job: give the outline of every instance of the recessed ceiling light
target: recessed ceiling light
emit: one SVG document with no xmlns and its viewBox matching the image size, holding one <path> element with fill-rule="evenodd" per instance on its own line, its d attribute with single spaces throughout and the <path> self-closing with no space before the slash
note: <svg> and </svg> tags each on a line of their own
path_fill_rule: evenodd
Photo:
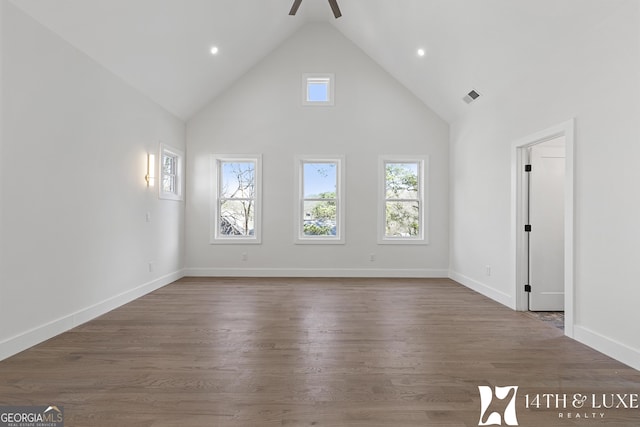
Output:
<svg viewBox="0 0 640 427">
<path fill-rule="evenodd" d="M 425 55 L 426 53 L 424 49 L 423 48 L 419 48 L 417 51 L 417 55 L 420 57 L 426 56 Z"/>
<path fill-rule="evenodd" d="M 219 51 L 218 47 L 216 46 L 212 46 L 210 50 L 210 52 L 212 55 L 216 55 Z"/>
</svg>

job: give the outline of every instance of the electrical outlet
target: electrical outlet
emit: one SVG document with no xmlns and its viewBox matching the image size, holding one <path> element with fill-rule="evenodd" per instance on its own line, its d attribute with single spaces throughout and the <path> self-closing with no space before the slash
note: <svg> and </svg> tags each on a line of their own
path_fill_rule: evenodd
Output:
<svg viewBox="0 0 640 427">
<path fill-rule="evenodd" d="M 248 254 L 247 252 L 243 252 L 241 255 L 241 260 L 243 261 L 247 261 L 248 259 Z"/>
<path fill-rule="evenodd" d="M 149 272 L 153 272 L 154 268 L 154 264 L 153 262 L 149 262 L 148 265 L 148 270 Z"/>
<path fill-rule="evenodd" d="M 145 218 L 146 222 L 151 222 L 151 212 L 146 212 Z"/>
<path fill-rule="evenodd" d="M 375 262 L 376 261 L 376 257 L 375 253 L 371 253 L 369 256 L 369 260 L 372 262 Z"/>
<path fill-rule="evenodd" d="M 491 267 L 490 265 L 486 265 L 485 267 L 486 271 L 486 276 L 491 276 Z"/>
</svg>

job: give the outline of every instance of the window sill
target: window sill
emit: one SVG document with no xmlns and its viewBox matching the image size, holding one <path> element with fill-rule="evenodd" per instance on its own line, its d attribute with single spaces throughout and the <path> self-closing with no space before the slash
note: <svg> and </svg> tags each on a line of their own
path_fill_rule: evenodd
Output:
<svg viewBox="0 0 640 427">
<path fill-rule="evenodd" d="M 299 245 L 345 245 L 345 239 L 331 238 L 298 238 L 294 240 L 294 244 Z"/>
<path fill-rule="evenodd" d="M 427 245 L 429 244 L 428 240 L 422 238 L 418 239 L 418 238 L 414 239 L 408 238 L 378 238 L 378 245 Z"/>
<path fill-rule="evenodd" d="M 261 244 L 261 240 L 254 238 L 230 238 L 226 239 L 220 238 L 210 240 L 209 245 L 217 245 L 219 244 L 224 245 L 254 245 Z"/>
</svg>

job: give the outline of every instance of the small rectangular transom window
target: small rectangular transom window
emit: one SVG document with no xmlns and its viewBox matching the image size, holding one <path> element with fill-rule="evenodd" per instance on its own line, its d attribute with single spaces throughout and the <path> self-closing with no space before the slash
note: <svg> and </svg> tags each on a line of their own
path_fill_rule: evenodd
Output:
<svg viewBox="0 0 640 427">
<path fill-rule="evenodd" d="M 330 106 L 334 105 L 334 74 L 303 74 L 302 83 L 302 89 L 303 97 L 302 101 L 304 105 Z"/>
</svg>

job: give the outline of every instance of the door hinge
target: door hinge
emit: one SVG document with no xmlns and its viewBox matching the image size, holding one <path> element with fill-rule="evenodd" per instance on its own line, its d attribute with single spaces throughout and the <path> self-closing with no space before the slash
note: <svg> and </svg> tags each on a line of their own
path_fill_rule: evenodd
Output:
<svg viewBox="0 0 640 427">
<path fill-rule="evenodd" d="M 531 292 L 532 290 L 531 285 L 525 285 L 524 288 L 525 292 Z"/>
<path fill-rule="evenodd" d="M 532 166 L 531 164 L 527 164 L 526 166 L 525 164 L 525 172 L 531 172 L 532 170 Z"/>
<path fill-rule="evenodd" d="M 532 228 L 530 224 L 528 224 L 524 226 L 524 231 L 527 232 L 531 232 Z"/>
</svg>

